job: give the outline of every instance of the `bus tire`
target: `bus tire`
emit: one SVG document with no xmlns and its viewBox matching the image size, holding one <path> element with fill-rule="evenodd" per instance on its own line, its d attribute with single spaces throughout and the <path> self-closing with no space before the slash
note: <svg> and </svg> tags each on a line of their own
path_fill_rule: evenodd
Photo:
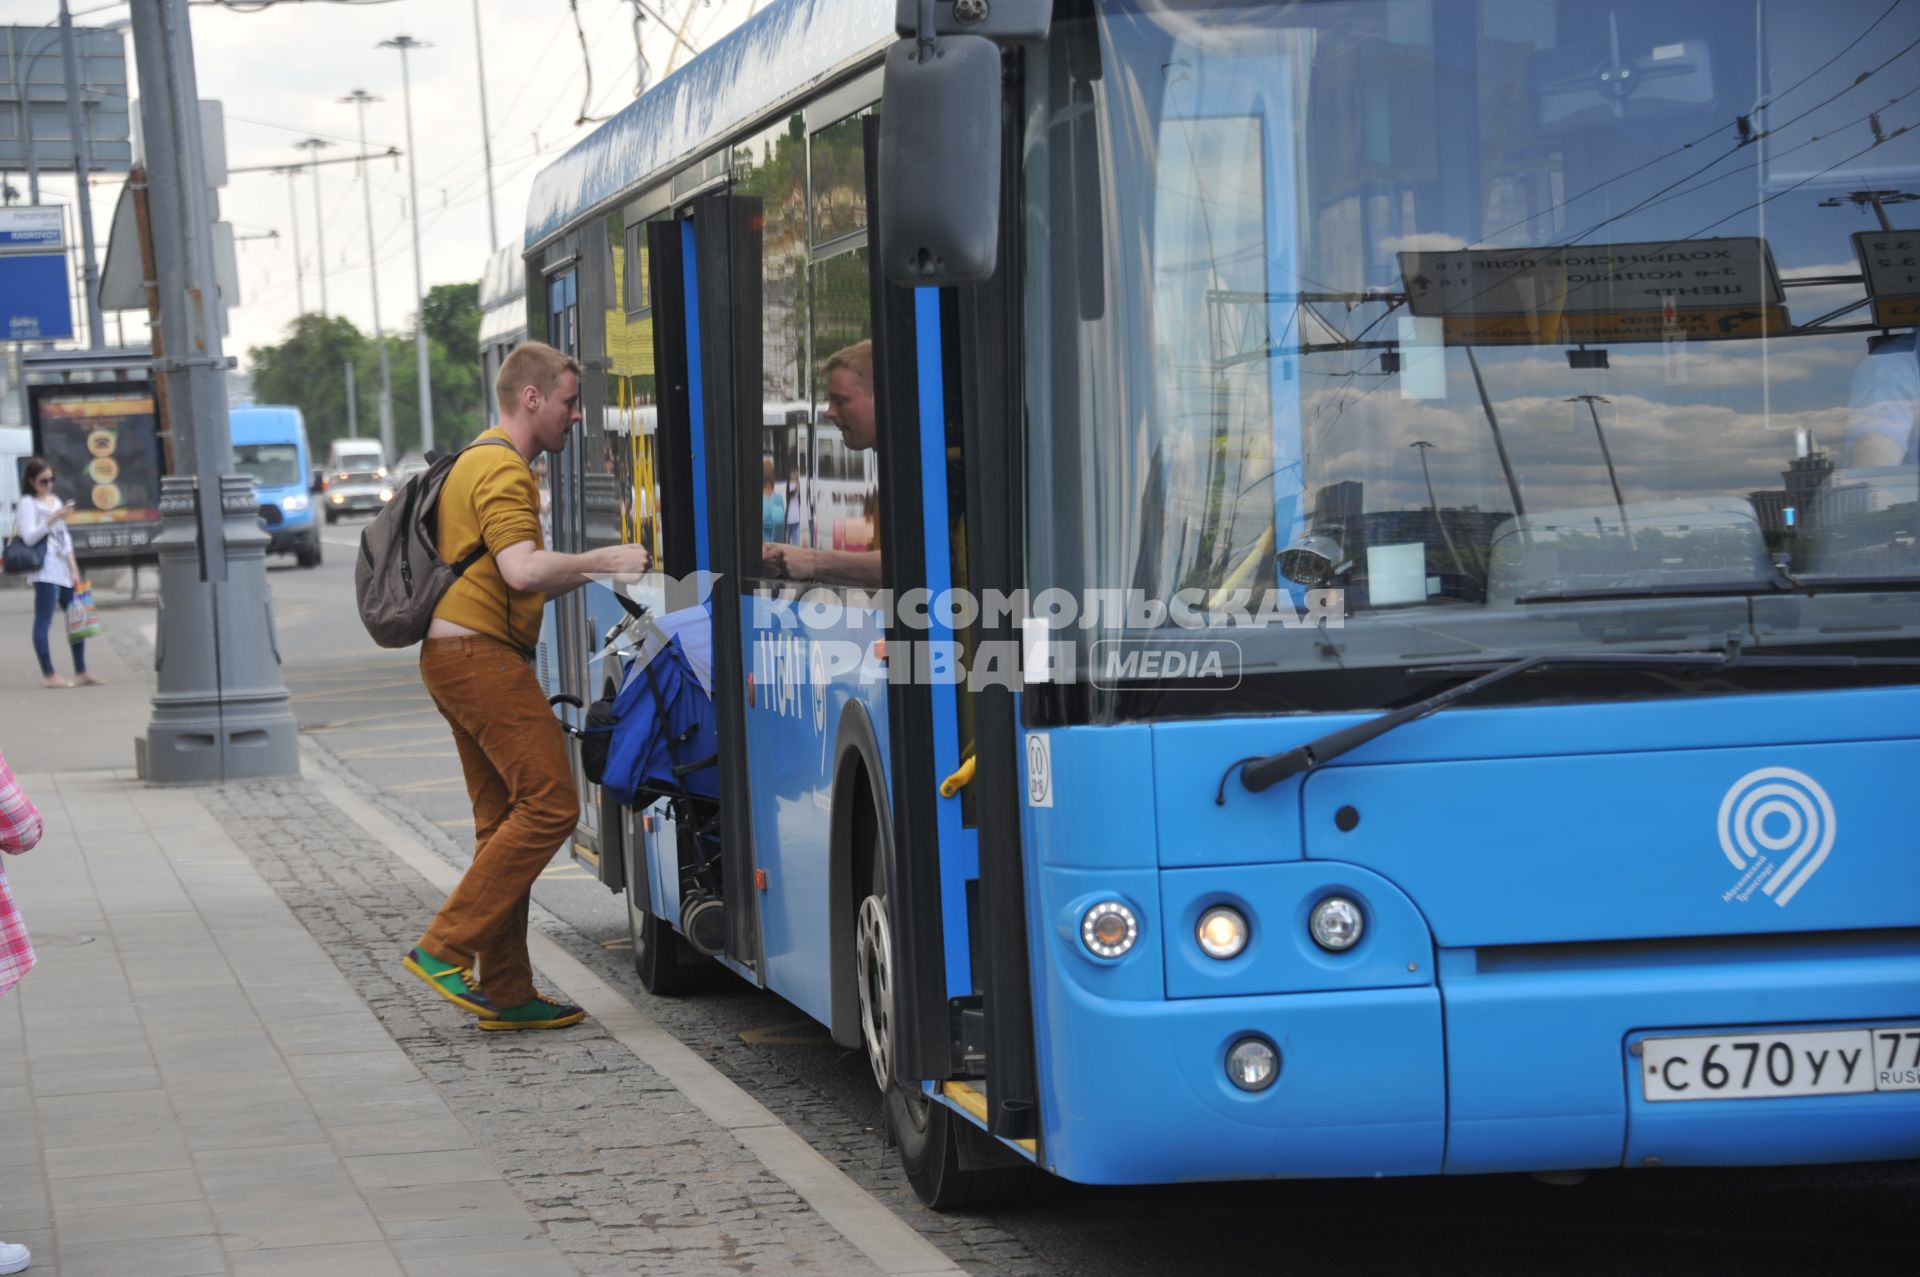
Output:
<svg viewBox="0 0 1920 1277">
<path fill-rule="evenodd" d="M 699 958 L 670 925 L 636 903 L 634 885 L 646 871 L 640 848 L 629 844 L 624 850 L 628 877 L 625 895 L 634 969 L 644 989 L 653 996 L 673 997 L 687 991 L 692 968 Z"/>
<path fill-rule="evenodd" d="M 303 569 L 312 569 L 321 565 L 323 553 L 321 540 L 316 529 L 308 544 L 297 551 L 296 560 L 299 567 Z"/>
</svg>

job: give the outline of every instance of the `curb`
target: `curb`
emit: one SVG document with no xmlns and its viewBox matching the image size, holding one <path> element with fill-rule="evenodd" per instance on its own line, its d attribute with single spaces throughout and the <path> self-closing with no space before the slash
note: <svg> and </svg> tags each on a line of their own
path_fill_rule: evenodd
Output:
<svg viewBox="0 0 1920 1277">
<path fill-rule="evenodd" d="M 767 1109 L 658 1024 L 537 927 L 529 927 L 529 950 L 535 965 L 555 981 L 564 997 L 588 1011 L 610 1035 L 668 1082 L 709 1120 L 721 1127 L 876 1266 L 894 1277 L 965 1277 L 965 1272 L 915 1230 L 824 1158 Z M 417 838 L 344 784 L 322 747 L 304 738 L 301 743 L 307 781 L 378 843 L 442 893 L 458 882 L 461 871 L 421 845 Z"/>
</svg>

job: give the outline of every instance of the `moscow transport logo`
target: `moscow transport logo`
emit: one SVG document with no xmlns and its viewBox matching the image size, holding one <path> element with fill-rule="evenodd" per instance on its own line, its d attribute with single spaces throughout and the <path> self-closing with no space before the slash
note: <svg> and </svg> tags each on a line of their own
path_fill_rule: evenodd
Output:
<svg viewBox="0 0 1920 1277">
<path fill-rule="evenodd" d="M 1771 767 L 1754 770 L 1734 783 L 1720 802 L 1717 824 L 1721 849 L 1741 877 L 1722 900 L 1747 902 L 1756 890 L 1784 908 L 1827 859 L 1837 831 L 1833 804 L 1824 789 L 1809 776 L 1789 768 Z"/>
</svg>

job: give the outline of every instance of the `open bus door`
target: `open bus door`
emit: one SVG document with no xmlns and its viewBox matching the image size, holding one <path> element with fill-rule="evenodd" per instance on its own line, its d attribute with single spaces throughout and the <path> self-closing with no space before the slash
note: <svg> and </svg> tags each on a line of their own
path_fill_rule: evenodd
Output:
<svg viewBox="0 0 1920 1277">
<path fill-rule="evenodd" d="M 894 944 L 894 1087 L 887 1117 L 915 1191 L 937 1208 L 979 1205 L 1037 1187 L 1031 1168 L 1041 1160 L 1021 828 L 1018 707 L 1003 675 L 959 684 L 915 678 L 890 685 L 894 833 L 889 878 Z M 947 589 L 1014 597 L 1020 587 L 1021 493 L 1017 467 L 1019 301 L 1004 270 L 988 285 L 967 289 L 901 289 L 873 272 L 877 393 L 880 402 L 883 485 L 895 498 L 882 504 L 890 555 L 887 583 L 897 598 L 916 588 L 937 599 Z M 957 634 L 935 619 L 926 632 L 898 627 L 889 645 L 904 655 L 915 643 L 954 642 L 972 667 L 990 649 L 1003 656 L 1019 649 L 1011 625 L 984 620 Z M 868 200 L 878 208 L 878 121 L 867 120 Z"/>
<path fill-rule="evenodd" d="M 757 274 L 734 269 L 734 260 L 753 230 L 741 200 L 715 193 L 645 224 L 658 394 L 656 436 L 665 548 L 657 569 L 677 581 L 710 572 L 717 584 L 705 600 L 712 626 L 712 691 L 718 718 L 719 809 L 694 818 L 658 804 L 628 818 L 625 873 L 636 968 L 649 992 L 677 992 L 696 953 L 687 936 L 705 939 L 714 957 L 755 984 L 761 983 L 752 822 L 736 814 L 748 811 L 737 562 L 741 550 L 733 483 L 736 404 L 758 405 L 757 368 L 742 368 L 734 332 L 744 307 L 757 303 Z M 740 295 L 744 276 L 754 284 L 749 297 Z"/>
</svg>

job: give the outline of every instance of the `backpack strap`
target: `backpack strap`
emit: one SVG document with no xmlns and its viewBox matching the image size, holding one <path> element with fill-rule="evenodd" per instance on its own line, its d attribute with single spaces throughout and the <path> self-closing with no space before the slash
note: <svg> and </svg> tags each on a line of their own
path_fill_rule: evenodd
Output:
<svg viewBox="0 0 1920 1277">
<path fill-rule="evenodd" d="M 456 577 L 460 577 L 483 557 L 487 554 L 487 548 L 483 537 L 473 550 L 451 565 Z M 470 442 L 461 449 L 462 453 L 477 447 L 489 445 L 514 446 L 510 440 L 498 437 L 483 436 Z"/>
</svg>

